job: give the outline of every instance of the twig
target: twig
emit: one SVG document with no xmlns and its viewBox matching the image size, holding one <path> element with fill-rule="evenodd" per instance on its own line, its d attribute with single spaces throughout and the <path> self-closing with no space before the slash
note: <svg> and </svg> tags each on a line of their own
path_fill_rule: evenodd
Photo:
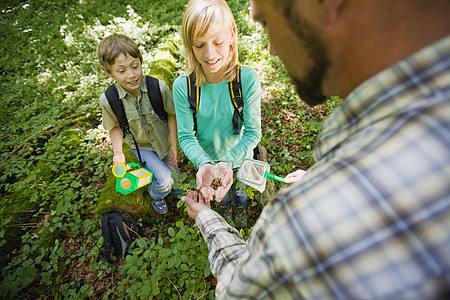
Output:
<svg viewBox="0 0 450 300">
<path fill-rule="evenodd" d="M 36 187 L 41 190 L 45 193 L 52 196 L 57 197 L 55 194 L 50 193 L 40 186 L 34 183 L 30 184 L 30 186 L 32 186 Z"/>
<path fill-rule="evenodd" d="M 168 280 L 169 280 L 176 290 L 178 294 L 180 300 L 181 299 L 182 299 L 180 292 L 179 292 L 177 287 L 176 286 L 171 280 L 169 277 Z"/>
<path fill-rule="evenodd" d="M 36 224 L 32 223 L 27 223 L 25 224 L 12 224 L 2 225 L 2 227 L 7 227 L 5 228 L 12 227 L 24 227 L 37 228 Z"/>
<path fill-rule="evenodd" d="M 36 210 L 22 210 L 24 211 L 19 211 L 13 212 L 17 214 L 22 213 L 31 213 L 44 214 L 48 214 L 51 212 L 40 212 Z"/>
</svg>

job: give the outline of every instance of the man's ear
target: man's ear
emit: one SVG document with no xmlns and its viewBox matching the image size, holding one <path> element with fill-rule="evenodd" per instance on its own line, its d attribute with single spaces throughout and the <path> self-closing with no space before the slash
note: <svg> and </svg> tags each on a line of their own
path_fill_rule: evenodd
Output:
<svg viewBox="0 0 450 300">
<path fill-rule="evenodd" d="M 323 0 L 321 6 L 322 4 L 322 20 L 324 25 L 329 25 L 333 24 L 338 20 L 340 16 L 341 10 L 345 1 L 346 0 Z"/>
</svg>

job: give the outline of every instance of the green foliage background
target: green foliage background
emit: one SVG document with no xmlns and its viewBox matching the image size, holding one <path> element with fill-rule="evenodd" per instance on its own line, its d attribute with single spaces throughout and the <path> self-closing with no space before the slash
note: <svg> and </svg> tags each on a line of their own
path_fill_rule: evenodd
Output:
<svg viewBox="0 0 450 300">
<path fill-rule="evenodd" d="M 166 81 L 170 87 L 184 66 L 179 33 L 182 16 L 187 0 L 112 1 L 98 0 L 48 0 L 18 1 L 10 0 L 1 2 L 0 23 L 0 92 L 2 96 L 0 110 L 0 196 L 0 230 L 1 272 L 0 295 L 9 298 L 112 298 L 199 299 L 214 297 L 214 286 L 207 259 L 207 248 L 195 225 L 182 211 L 177 222 L 168 222 L 161 217 L 140 218 L 141 223 L 156 228 L 150 238 L 139 239 L 136 243 L 139 247 L 119 265 L 111 266 L 99 259 L 103 242 L 97 208 L 102 191 L 110 175 L 111 155 L 107 134 L 100 125 L 101 113 L 97 99 L 111 82 L 101 71 L 96 59 L 96 46 L 102 38 L 114 32 L 124 33 L 136 40 L 144 56 L 144 71 Z M 298 168 L 307 168 L 312 164 L 311 149 L 324 117 L 340 100 L 331 98 L 323 107 L 309 108 L 301 102 L 279 60 L 270 56 L 267 50 L 267 39 L 262 28 L 250 19 L 247 0 L 233 0 L 228 2 L 236 18 L 240 37 L 239 47 L 241 63 L 257 70 L 260 74 L 264 93 L 262 106 L 264 134 L 261 144 L 268 149 L 270 163 L 275 173 L 286 174 Z M 182 173 L 181 183 L 186 187 L 192 186 L 192 172 Z M 192 169 L 185 158 L 181 163 L 185 170 Z M 144 212 L 150 208 L 141 198 Z"/>
</svg>

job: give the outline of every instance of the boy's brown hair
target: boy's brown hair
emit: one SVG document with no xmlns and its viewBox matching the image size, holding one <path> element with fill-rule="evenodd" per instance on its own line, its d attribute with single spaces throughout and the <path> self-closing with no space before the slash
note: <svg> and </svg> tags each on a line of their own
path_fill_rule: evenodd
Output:
<svg viewBox="0 0 450 300">
<path fill-rule="evenodd" d="M 139 58 L 142 64 L 143 59 L 140 51 L 136 43 L 130 38 L 122 34 L 115 33 L 105 38 L 99 43 L 97 51 L 98 58 L 101 65 L 107 73 L 111 73 L 110 67 L 114 64 L 116 57 L 122 54 L 127 54 L 135 58 Z"/>
</svg>

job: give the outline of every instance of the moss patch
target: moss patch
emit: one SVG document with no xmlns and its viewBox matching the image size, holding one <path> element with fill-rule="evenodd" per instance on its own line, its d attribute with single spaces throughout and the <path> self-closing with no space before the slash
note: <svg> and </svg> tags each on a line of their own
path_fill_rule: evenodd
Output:
<svg viewBox="0 0 450 300">
<path fill-rule="evenodd" d="M 144 218 L 154 211 L 151 204 L 151 198 L 148 192 L 148 185 L 126 195 L 121 194 L 115 190 L 116 182 L 116 178 L 111 172 L 104 187 L 101 191 L 96 208 L 96 213 L 103 215 L 113 208 L 118 208 L 129 212 L 138 218 Z M 123 144 L 123 149 L 127 162 L 131 162 L 140 163 L 136 157 L 131 151 L 128 145 Z"/>
</svg>

